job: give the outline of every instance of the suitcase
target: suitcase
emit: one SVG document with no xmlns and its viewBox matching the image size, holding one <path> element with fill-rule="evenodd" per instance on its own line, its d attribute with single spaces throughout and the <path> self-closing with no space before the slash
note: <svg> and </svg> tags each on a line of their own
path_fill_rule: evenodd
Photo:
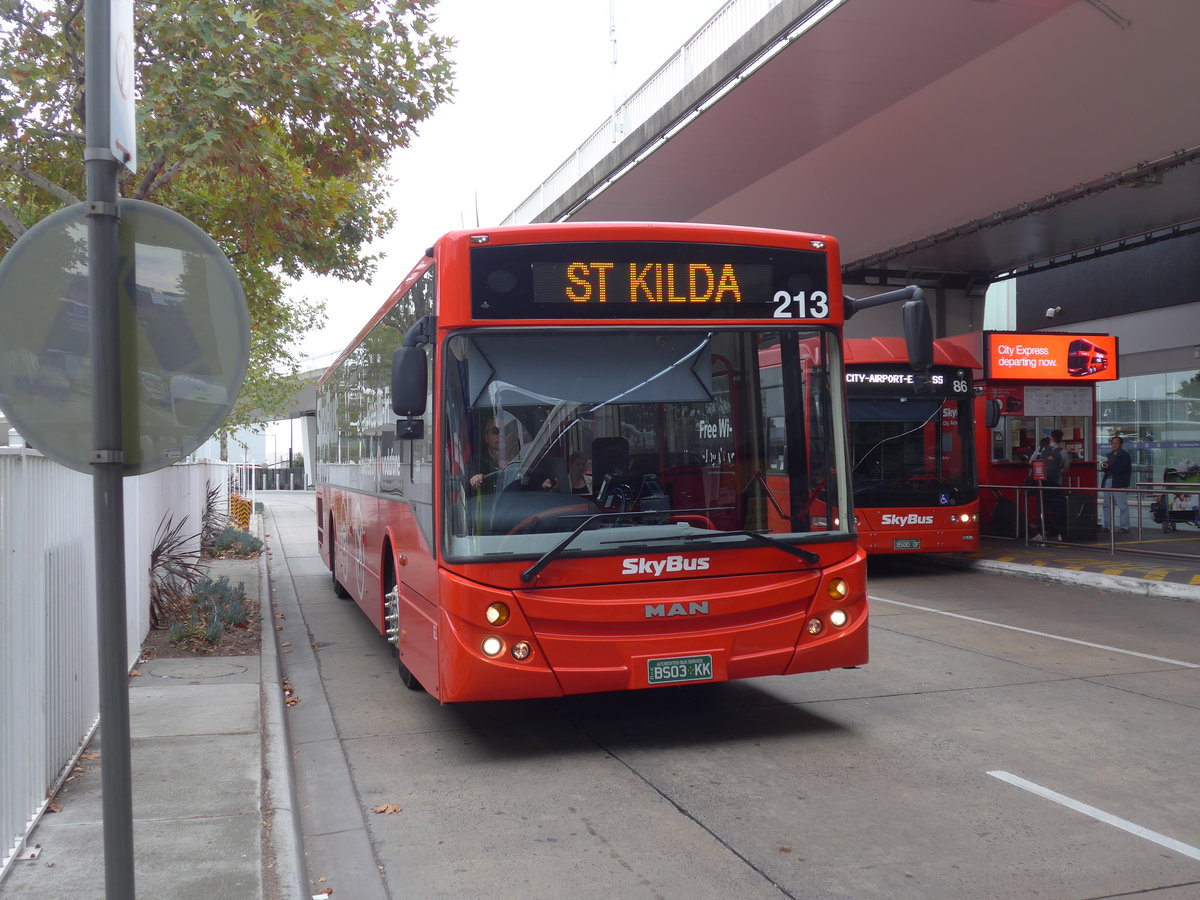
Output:
<svg viewBox="0 0 1200 900">
<path fill-rule="evenodd" d="M 1092 542 L 1097 540 L 1098 531 L 1097 508 L 1096 498 L 1089 494 L 1068 494 L 1066 498 L 1067 516 L 1067 526 L 1062 536 L 1065 541 Z"/>
</svg>

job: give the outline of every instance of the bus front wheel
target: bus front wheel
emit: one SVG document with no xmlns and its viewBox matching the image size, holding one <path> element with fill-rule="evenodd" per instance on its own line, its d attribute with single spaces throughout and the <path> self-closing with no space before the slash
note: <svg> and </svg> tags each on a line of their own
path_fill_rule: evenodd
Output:
<svg viewBox="0 0 1200 900">
<path fill-rule="evenodd" d="M 402 661 L 399 645 L 400 636 L 399 613 L 399 592 L 394 574 L 389 566 L 385 580 L 385 600 L 384 611 L 387 635 L 397 662 L 398 671 L 401 682 L 408 690 L 418 691 L 423 690 L 423 686 Z"/>
</svg>

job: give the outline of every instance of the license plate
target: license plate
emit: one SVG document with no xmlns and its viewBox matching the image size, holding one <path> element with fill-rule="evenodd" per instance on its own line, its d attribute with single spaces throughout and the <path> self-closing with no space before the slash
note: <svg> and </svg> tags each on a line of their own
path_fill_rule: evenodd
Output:
<svg viewBox="0 0 1200 900">
<path fill-rule="evenodd" d="M 660 684 L 711 680 L 713 676 L 712 656 L 708 654 L 694 656 L 657 659 L 648 659 L 648 684 Z"/>
<path fill-rule="evenodd" d="M 894 539 L 894 549 L 899 550 L 919 550 L 921 546 L 921 542 L 920 539 Z"/>
</svg>

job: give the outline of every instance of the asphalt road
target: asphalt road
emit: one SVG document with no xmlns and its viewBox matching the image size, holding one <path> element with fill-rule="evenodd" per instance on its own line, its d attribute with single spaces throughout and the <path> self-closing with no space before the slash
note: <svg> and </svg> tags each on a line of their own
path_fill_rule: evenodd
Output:
<svg viewBox="0 0 1200 900">
<path fill-rule="evenodd" d="M 351 602 L 336 599 L 316 552 L 312 494 L 267 494 L 273 579 L 278 596 L 285 672 L 300 699 L 289 712 L 311 885 L 340 898 L 934 898 L 1094 898 L 1145 895 L 1164 900 L 1200 897 L 1200 807 L 1195 776 L 1200 748 L 1200 605 L 968 572 L 872 566 L 872 661 L 863 668 L 812 675 L 555 700 L 445 706 L 401 686 L 388 647 Z"/>
</svg>

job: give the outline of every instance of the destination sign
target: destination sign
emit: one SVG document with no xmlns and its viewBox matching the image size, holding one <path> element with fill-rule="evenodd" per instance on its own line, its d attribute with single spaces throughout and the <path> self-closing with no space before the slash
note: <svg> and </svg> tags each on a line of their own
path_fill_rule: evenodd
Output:
<svg viewBox="0 0 1200 900">
<path fill-rule="evenodd" d="M 915 372 L 906 366 L 852 365 L 847 368 L 845 379 L 852 395 L 870 391 L 876 394 L 889 394 L 898 396 L 924 394 L 945 395 L 970 395 L 971 383 L 967 373 L 960 369 L 939 367 L 927 372 Z"/>
<path fill-rule="evenodd" d="M 533 263 L 533 298 L 538 302 L 603 303 L 611 301 L 615 303 L 741 303 L 744 296 L 761 296 L 771 291 L 771 269 L 769 265 L 694 262 L 683 264 L 657 261 L 635 262 L 619 267 L 612 261 L 572 261 L 565 263 Z"/>
<path fill-rule="evenodd" d="M 733 318 L 841 321 L 841 297 L 835 305 L 829 298 L 829 257 L 821 251 L 718 244 L 625 241 L 478 247 L 471 249 L 472 313 L 478 319 L 648 318 Z"/>
</svg>

